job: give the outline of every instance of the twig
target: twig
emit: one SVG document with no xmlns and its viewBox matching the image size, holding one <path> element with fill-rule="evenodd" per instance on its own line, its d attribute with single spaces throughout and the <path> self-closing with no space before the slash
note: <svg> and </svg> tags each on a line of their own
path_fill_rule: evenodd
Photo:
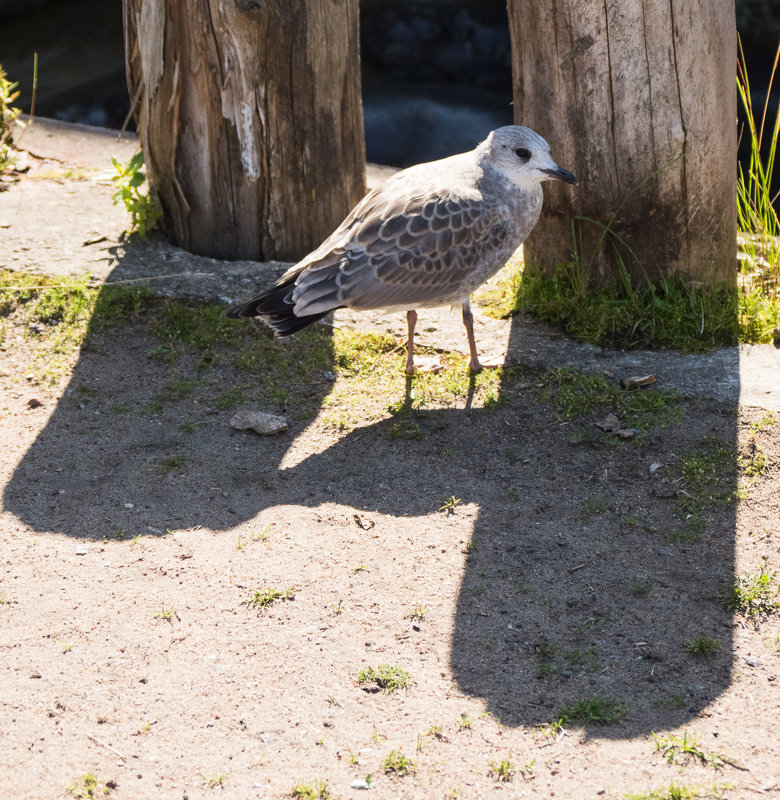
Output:
<svg viewBox="0 0 780 800">
<path fill-rule="evenodd" d="M 115 748 L 109 744 L 103 741 L 89 733 L 84 733 L 88 738 L 110 750 L 124 760 L 127 760 L 127 757 Z"/>
</svg>

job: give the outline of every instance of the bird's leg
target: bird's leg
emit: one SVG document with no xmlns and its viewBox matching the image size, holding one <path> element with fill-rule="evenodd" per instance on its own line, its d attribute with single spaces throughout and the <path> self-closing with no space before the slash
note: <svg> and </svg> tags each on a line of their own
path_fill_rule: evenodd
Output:
<svg viewBox="0 0 780 800">
<path fill-rule="evenodd" d="M 412 375 L 415 373 L 414 360 L 414 332 L 417 320 L 417 312 L 411 308 L 407 313 L 408 336 L 407 343 L 407 358 L 405 370 L 407 375 Z"/>
<path fill-rule="evenodd" d="M 466 329 L 470 355 L 469 367 L 474 372 L 480 372 L 482 369 L 479 359 L 473 329 L 473 315 L 471 311 L 469 298 L 462 304 L 462 315 L 463 323 Z"/>
</svg>

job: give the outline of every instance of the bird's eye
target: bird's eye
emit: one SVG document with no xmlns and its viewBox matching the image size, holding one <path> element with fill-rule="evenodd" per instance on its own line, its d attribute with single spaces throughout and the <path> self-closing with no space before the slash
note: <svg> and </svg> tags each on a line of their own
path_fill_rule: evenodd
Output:
<svg viewBox="0 0 780 800">
<path fill-rule="evenodd" d="M 517 148 L 514 152 L 520 160 L 526 162 L 531 158 L 531 154 L 529 150 L 525 148 Z"/>
</svg>

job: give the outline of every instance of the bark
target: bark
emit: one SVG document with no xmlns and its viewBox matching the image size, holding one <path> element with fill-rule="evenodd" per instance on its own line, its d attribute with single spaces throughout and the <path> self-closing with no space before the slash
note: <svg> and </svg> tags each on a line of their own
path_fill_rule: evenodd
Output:
<svg viewBox="0 0 780 800">
<path fill-rule="evenodd" d="M 606 224 L 615 216 L 612 228 L 634 255 L 627 255 L 634 282 L 679 274 L 707 283 L 734 283 L 736 276 L 736 32 L 734 0 L 508 0 L 512 36 L 515 114 L 517 123 L 534 128 L 550 142 L 555 160 L 578 175 L 578 188 L 547 185 L 544 215 L 526 245 L 526 257 L 549 271 L 557 262 L 569 260 L 573 251 L 572 220 L 579 215 Z M 614 249 L 607 241 L 598 242 L 604 229 L 578 218 L 573 225 L 586 263 L 591 262 L 593 279 L 604 284 L 616 277 Z"/>
<path fill-rule="evenodd" d="M 221 258 L 295 261 L 319 244 L 365 193 L 365 155 L 359 73 L 358 0 L 123 0 L 128 84 L 133 99 L 152 190 L 161 204 L 168 233 L 176 244 L 195 253 Z"/>
</svg>

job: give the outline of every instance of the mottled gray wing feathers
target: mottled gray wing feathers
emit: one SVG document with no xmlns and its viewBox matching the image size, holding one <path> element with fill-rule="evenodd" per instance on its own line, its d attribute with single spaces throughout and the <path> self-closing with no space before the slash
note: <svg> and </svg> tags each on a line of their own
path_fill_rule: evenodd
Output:
<svg viewBox="0 0 780 800">
<path fill-rule="evenodd" d="M 447 302 L 457 297 L 470 274 L 483 268 L 491 253 L 504 249 L 511 232 L 505 217 L 495 207 L 489 207 L 472 191 L 472 196 L 464 197 L 445 192 L 434 201 L 428 196 L 394 196 L 375 192 L 367 196 L 320 248 L 287 273 L 286 278 L 300 272 L 293 295 L 296 314 L 313 314 L 341 306 L 359 309 Z"/>
</svg>

